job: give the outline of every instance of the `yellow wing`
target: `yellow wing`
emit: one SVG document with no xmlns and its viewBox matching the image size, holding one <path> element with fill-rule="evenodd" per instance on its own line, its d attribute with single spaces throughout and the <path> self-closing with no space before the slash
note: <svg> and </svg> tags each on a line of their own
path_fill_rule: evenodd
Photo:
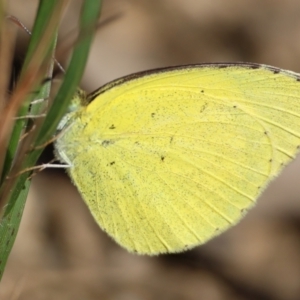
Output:
<svg viewBox="0 0 300 300">
<path fill-rule="evenodd" d="M 131 251 L 146 254 L 179 252 L 203 243 L 239 221 L 247 210 L 251 207 L 266 186 L 297 153 L 300 142 L 300 82 L 297 74 L 261 65 L 247 64 L 214 64 L 180 67 L 142 73 L 119 80 L 107 85 L 92 95 L 93 100 L 89 105 L 70 115 L 68 124 L 56 145 L 59 158 L 73 165 L 69 172 L 71 177 L 99 225 L 121 245 Z"/>
</svg>

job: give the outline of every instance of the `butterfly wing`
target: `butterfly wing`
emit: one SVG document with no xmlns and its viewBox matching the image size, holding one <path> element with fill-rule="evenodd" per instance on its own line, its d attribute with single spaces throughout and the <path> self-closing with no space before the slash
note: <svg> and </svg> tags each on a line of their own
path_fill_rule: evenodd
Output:
<svg viewBox="0 0 300 300">
<path fill-rule="evenodd" d="M 254 205 L 257 198 L 266 186 L 297 153 L 300 142 L 300 83 L 296 74 L 269 67 L 248 64 L 224 65 L 202 65 L 169 69 L 136 75 L 117 81 L 102 88 L 93 95 L 94 100 L 80 112 L 64 135 L 59 139 L 57 149 L 74 165 L 70 170 L 71 176 L 99 225 L 120 244 L 130 251 L 149 254 L 179 252 L 203 243 L 239 221 L 248 209 Z"/>
</svg>

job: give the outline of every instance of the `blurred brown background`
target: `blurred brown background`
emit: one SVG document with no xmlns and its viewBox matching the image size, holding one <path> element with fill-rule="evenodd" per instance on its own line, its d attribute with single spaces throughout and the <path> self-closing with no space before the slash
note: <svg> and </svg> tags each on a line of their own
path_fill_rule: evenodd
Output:
<svg viewBox="0 0 300 300">
<path fill-rule="evenodd" d="M 183 254 L 154 257 L 144 257 L 130 254 L 118 246 L 97 227 L 68 177 L 62 172 L 47 170 L 35 176 L 19 232 L 0 287 L 0 299 L 114 299 L 118 300 L 161 299 L 300 299 L 300 159 L 285 170 L 260 198 L 257 205 L 240 224 L 205 245 Z M 274 65 L 278 67 L 300 72 L 300 2 L 296 0 L 232 0 L 220 1 L 188 0 L 184 1 L 174 0 L 105 0 L 101 19 L 119 16 L 100 29 L 95 39 L 81 87 L 90 92 L 108 81 L 130 73 L 151 68 L 181 64 L 222 61 L 248 61 Z M 37 1 L 10 0 L 9 11 L 31 29 Z M 62 24 L 60 44 L 75 26 L 80 2 L 74 0 L 69 7 Z M 17 56 L 21 57 L 28 38 L 25 33 L 19 32 Z"/>
</svg>

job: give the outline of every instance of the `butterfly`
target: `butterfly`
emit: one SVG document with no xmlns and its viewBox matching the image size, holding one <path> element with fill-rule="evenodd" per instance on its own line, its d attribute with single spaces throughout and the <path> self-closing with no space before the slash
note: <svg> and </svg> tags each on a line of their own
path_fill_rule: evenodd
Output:
<svg viewBox="0 0 300 300">
<path fill-rule="evenodd" d="M 60 133 L 55 144 L 56 154 L 61 161 L 69 165 L 68 172 L 100 227 L 130 252 L 153 255 L 183 251 L 204 243 L 238 222 L 255 203 L 266 187 L 298 153 L 300 142 L 300 76 L 295 73 L 264 65 L 245 63 L 221 63 L 217 64 L 204 64 L 167 68 L 137 73 L 111 82 L 87 96 L 81 92 L 74 97 L 71 111 L 64 117 L 59 126 Z"/>
</svg>

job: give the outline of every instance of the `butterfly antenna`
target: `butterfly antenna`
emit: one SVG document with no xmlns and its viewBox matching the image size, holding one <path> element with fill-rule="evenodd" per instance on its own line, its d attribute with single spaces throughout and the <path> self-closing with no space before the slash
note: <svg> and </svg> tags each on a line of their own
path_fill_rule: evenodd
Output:
<svg viewBox="0 0 300 300">
<path fill-rule="evenodd" d="M 14 23 L 25 31 L 30 35 L 32 35 L 31 31 L 17 18 L 11 15 L 7 15 L 9 16 L 6 16 L 6 18 Z M 65 73 L 65 71 L 61 64 L 58 61 L 54 56 L 53 58 L 54 60 L 59 69 L 64 73 Z"/>
</svg>

